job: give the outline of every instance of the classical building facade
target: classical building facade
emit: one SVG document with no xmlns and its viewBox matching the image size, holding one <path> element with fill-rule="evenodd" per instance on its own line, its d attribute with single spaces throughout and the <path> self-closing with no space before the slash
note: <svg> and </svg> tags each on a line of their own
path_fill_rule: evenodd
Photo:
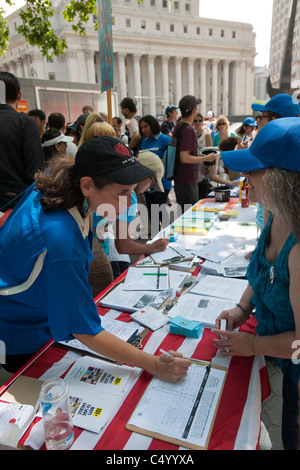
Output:
<svg viewBox="0 0 300 470">
<path fill-rule="evenodd" d="M 210 109 L 217 114 L 223 113 L 230 116 L 251 114 L 251 104 L 253 100 L 254 79 L 255 37 L 252 25 L 245 23 L 238 23 L 201 18 L 201 3 L 199 15 L 199 0 L 144 0 L 142 5 L 136 0 L 112 0 L 113 63 L 114 89 L 119 101 L 126 95 L 136 99 L 140 113 L 157 115 L 162 113 L 167 104 L 177 104 L 183 95 L 192 94 L 203 99 L 199 109 L 205 114 Z M 67 41 L 68 48 L 65 54 L 48 62 L 36 47 L 29 46 L 23 38 L 15 31 L 21 20 L 16 12 L 10 15 L 8 19 L 11 36 L 9 48 L 6 54 L 0 58 L 0 69 L 12 72 L 18 77 L 50 80 L 54 87 L 55 81 L 81 83 L 94 85 L 99 83 L 100 75 L 98 36 L 94 29 L 95 18 L 90 18 L 85 36 L 74 33 L 70 25 L 63 20 L 62 13 L 66 0 L 53 0 L 56 12 L 53 22 L 54 29 Z"/>
</svg>

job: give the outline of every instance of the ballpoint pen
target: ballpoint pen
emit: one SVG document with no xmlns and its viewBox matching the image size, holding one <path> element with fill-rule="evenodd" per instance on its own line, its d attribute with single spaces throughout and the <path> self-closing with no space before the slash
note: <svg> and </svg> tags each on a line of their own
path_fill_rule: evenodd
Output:
<svg viewBox="0 0 300 470">
<path fill-rule="evenodd" d="M 192 362 L 201 365 L 206 366 L 211 365 L 210 362 L 187 357 L 183 357 L 183 359 L 188 359 Z M 160 352 L 165 355 L 169 357 L 176 357 L 162 349 L 160 349 Z"/>
<path fill-rule="evenodd" d="M 150 276 L 167 276 L 167 273 L 143 273 L 143 275 Z"/>
</svg>

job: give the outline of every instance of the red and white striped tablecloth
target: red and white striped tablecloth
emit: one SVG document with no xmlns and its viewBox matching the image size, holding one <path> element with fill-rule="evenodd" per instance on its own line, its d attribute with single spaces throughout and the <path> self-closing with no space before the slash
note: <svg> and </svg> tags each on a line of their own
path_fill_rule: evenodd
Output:
<svg viewBox="0 0 300 470">
<path fill-rule="evenodd" d="M 153 354 L 159 354 L 159 348 L 179 350 L 186 356 L 195 357 L 221 364 L 228 367 L 228 373 L 224 389 L 212 431 L 208 449 L 213 450 L 230 450 L 257 449 L 259 440 L 261 415 L 261 402 L 271 393 L 265 363 L 263 357 L 243 357 L 222 358 L 212 343 L 213 334 L 209 330 L 205 330 L 201 342 L 197 339 L 170 334 L 167 324 L 164 328 L 148 334 L 143 341 L 143 350 Z M 151 379 L 151 375 L 143 371 L 136 378 L 114 412 L 110 420 L 98 434 L 76 428 L 74 442 L 70 450 L 140 450 L 175 451 L 179 449 L 177 446 L 128 431 L 125 427 L 134 409 Z M 64 376 L 75 360 L 79 357 L 77 352 L 68 351 L 49 342 L 36 356 L 35 360 L 29 362 L 22 370 L 24 375 L 38 379 L 45 380 L 53 376 Z M 108 315 L 123 321 L 131 321 L 128 313 L 118 313 L 112 310 L 104 309 L 99 306 L 99 315 Z M 36 418 L 32 425 L 23 437 L 20 444 L 24 445 L 33 428 L 38 422 L 40 418 Z M 255 326 L 255 320 L 249 320 L 242 329 L 253 333 Z M 19 375 L 20 371 L 0 389 L 0 396 Z"/>
</svg>

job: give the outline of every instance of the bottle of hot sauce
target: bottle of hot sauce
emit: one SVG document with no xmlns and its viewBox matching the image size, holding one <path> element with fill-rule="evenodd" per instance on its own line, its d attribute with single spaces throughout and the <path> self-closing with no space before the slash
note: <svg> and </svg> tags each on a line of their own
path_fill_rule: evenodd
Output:
<svg viewBox="0 0 300 470">
<path fill-rule="evenodd" d="M 248 207 L 249 207 L 249 197 L 248 199 L 249 186 L 246 178 L 243 183 L 243 185 L 241 191 L 241 207 L 245 208 Z"/>
</svg>

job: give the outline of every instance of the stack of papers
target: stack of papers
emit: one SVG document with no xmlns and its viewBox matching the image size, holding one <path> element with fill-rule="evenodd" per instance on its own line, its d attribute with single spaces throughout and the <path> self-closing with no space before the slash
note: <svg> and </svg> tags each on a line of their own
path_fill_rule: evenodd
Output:
<svg viewBox="0 0 300 470">
<path fill-rule="evenodd" d="M 135 312 L 131 316 L 132 319 L 142 325 L 154 331 L 162 327 L 169 322 L 169 317 L 158 310 L 153 308 L 150 306 L 146 306 L 146 307 Z"/>
<path fill-rule="evenodd" d="M 173 243 L 168 245 L 164 251 L 151 254 L 151 257 L 156 264 L 164 265 L 168 264 L 169 266 L 172 264 L 189 260 L 192 260 L 194 257 L 191 252 L 186 250 L 177 244 Z"/>
<path fill-rule="evenodd" d="M 0 442 L 1 444 L 13 447 L 17 447 L 19 441 L 21 437 L 33 420 L 35 416 L 35 410 L 34 406 L 30 405 L 26 405 L 14 403 L 0 402 Z"/>
<path fill-rule="evenodd" d="M 227 258 L 241 249 L 245 248 L 245 240 L 242 238 L 233 237 L 228 235 L 223 235 L 220 239 L 212 240 L 209 244 L 205 245 L 198 249 L 192 251 L 200 257 L 210 261 L 216 262 L 216 263 L 224 261 Z"/>
<path fill-rule="evenodd" d="M 244 250 L 242 249 L 235 253 L 234 253 L 227 258 L 220 262 L 215 262 L 207 260 L 202 264 L 201 271 L 202 274 L 218 275 L 228 277 L 239 277 L 237 278 L 245 277 L 249 263 L 249 260 L 244 257 L 249 253 L 248 249 Z"/>
<path fill-rule="evenodd" d="M 148 304 L 154 308 L 159 309 L 166 300 L 170 295 L 170 290 L 162 291 L 144 291 L 146 292 L 138 291 L 127 291 L 123 289 L 123 283 L 119 283 L 117 287 L 113 289 L 104 297 L 100 300 L 100 304 L 104 307 L 111 308 L 125 312 L 131 313 L 144 307 Z"/>
<path fill-rule="evenodd" d="M 169 288 L 169 271 L 168 267 L 157 267 L 129 267 L 123 286 L 123 290 L 128 291 L 163 291 Z"/>
<path fill-rule="evenodd" d="M 202 275 L 199 282 L 196 281 L 195 283 L 189 291 L 192 294 L 198 294 L 204 296 L 219 298 L 224 300 L 225 299 L 235 301 L 235 303 L 238 303 L 244 291 L 248 285 L 248 281 L 247 280 L 216 276 L 207 275 L 205 276 Z"/>
<path fill-rule="evenodd" d="M 64 379 L 68 386 L 70 397 L 71 411 L 73 424 L 81 428 L 98 433 L 108 420 L 121 395 L 124 393 L 138 373 L 138 369 L 130 367 L 114 365 L 88 356 L 84 356 L 76 361 Z"/>
<path fill-rule="evenodd" d="M 216 319 L 223 310 L 231 309 L 235 306 L 236 302 L 229 300 L 214 297 L 210 297 L 203 295 L 197 295 L 189 293 L 184 293 L 179 298 L 177 303 L 169 310 L 168 315 L 171 319 L 179 315 L 183 315 L 187 319 L 201 322 L 203 327 L 211 329 L 215 327 Z"/>
</svg>

